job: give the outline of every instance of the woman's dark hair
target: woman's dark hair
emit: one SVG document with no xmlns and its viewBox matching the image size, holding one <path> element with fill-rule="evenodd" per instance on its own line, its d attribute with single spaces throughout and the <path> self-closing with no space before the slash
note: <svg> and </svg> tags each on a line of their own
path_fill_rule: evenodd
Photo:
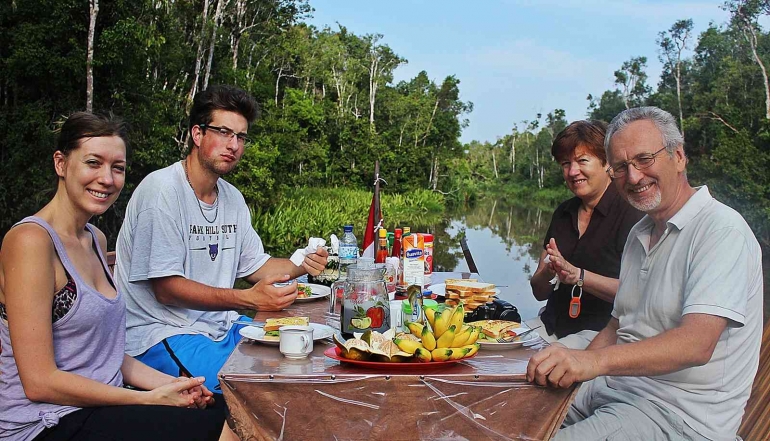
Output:
<svg viewBox="0 0 770 441">
<path fill-rule="evenodd" d="M 59 130 L 59 135 L 56 148 L 66 156 L 72 151 L 80 147 L 80 141 L 85 138 L 107 137 L 116 136 L 122 139 L 128 151 L 128 131 L 127 126 L 123 120 L 111 114 L 96 114 L 88 112 L 75 112 L 68 117 Z"/>
<path fill-rule="evenodd" d="M 591 121 L 581 120 L 570 124 L 557 135 L 553 142 L 551 150 L 553 157 L 560 161 L 569 157 L 578 146 L 582 146 L 586 149 L 588 153 L 600 159 L 602 164 L 606 164 L 606 153 L 604 147 L 604 139 L 607 128 L 607 124 L 602 121 L 594 120 Z"/>
<path fill-rule="evenodd" d="M 244 117 L 250 125 L 259 115 L 259 108 L 257 103 L 253 97 L 245 91 L 236 87 L 224 85 L 212 86 L 201 92 L 195 95 L 189 118 L 188 130 L 190 130 L 196 125 L 205 125 L 211 123 L 214 111 L 219 110 L 229 111 L 237 113 Z M 191 135 L 188 139 L 188 146 L 191 150 L 194 146 Z"/>
</svg>

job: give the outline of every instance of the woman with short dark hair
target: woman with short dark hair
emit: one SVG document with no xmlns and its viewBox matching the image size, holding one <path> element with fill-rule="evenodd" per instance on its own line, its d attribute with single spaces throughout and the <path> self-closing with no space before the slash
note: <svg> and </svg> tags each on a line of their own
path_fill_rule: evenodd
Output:
<svg viewBox="0 0 770 441">
<path fill-rule="evenodd" d="M 618 283 L 621 255 L 630 229 L 644 214 L 633 208 L 619 195 L 606 171 L 607 165 L 604 143 L 606 124 L 599 121 L 575 121 L 558 134 L 552 145 L 552 154 L 561 166 L 566 185 L 575 196 L 561 204 L 555 211 L 544 241 L 544 250 L 541 254 L 537 269 L 530 281 L 534 296 L 539 300 L 547 300 L 546 306 L 539 318 L 545 328 L 546 340 L 557 341 L 571 348 L 585 348 L 599 330 L 603 329 L 609 320 Z M 537 326 L 538 318 L 528 324 Z"/>
</svg>

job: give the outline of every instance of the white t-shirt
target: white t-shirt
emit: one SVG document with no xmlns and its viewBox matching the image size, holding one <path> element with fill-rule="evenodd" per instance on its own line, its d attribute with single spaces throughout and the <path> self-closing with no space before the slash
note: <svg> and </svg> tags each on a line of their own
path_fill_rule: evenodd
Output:
<svg viewBox="0 0 770 441">
<path fill-rule="evenodd" d="M 633 393 L 660 404 L 680 415 L 686 423 L 700 434 L 712 440 L 734 440 L 746 405 L 757 368 L 762 331 L 763 287 L 760 246 L 748 225 L 736 211 L 715 200 L 705 186 L 700 188 L 668 222 L 666 230 L 657 244 L 650 250 L 649 245 L 653 222 L 647 215 L 630 231 L 622 258 L 620 280 L 612 315 L 619 320 L 618 344 L 640 341 L 679 326 L 685 314 L 694 313 L 708 314 L 728 319 L 727 327 L 720 337 L 711 359 L 707 364 L 664 375 L 648 377 L 615 376 L 607 377 L 608 387 Z"/>
<path fill-rule="evenodd" d="M 222 179 L 218 180 L 218 202 L 212 205 L 199 202 L 187 181 L 182 163 L 177 163 L 149 174 L 135 190 L 127 207 L 125 218 L 117 239 L 116 278 L 119 290 L 126 295 L 127 313 L 127 331 L 126 352 L 132 356 L 139 355 L 167 337 L 182 334 L 203 334 L 214 340 L 222 340 L 238 315 L 235 311 L 201 311 L 160 304 L 153 293 L 150 279 L 171 276 L 181 276 L 213 287 L 232 288 L 236 278 L 247 276 L 261 267 L 271 257 L 265 253 L 261 240 L 251 224 L 250 213 L 242 195 L 237 189 Z"/>
</svg>

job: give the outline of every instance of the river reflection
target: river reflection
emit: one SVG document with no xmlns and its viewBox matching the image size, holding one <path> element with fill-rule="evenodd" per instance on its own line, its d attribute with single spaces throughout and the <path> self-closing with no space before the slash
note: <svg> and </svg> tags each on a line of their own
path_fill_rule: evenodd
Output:
<svg viewBox="0 0 770 441">
<path fill-rule="evenodd" d="M 516 306 L 524 319 L 534 317 L 545 303 L 538 301 L 533 297 L 529 284 L 529 280 L 537 265 L 537 260 L 542 249 L 542 241 L 550 221 L 552 212 L 539 208 L 510 205 L 498 200 L 489 200 L 447 214 L 445 221 L 431 229 L 436 236 L 434 260 L 436 271 L 468 271 L 468 266 L 463 256 L 460 245 L 461 237 L 465 236 L 481 277 L 485 281 L 494 283 L 500 287 L 501 293 L 500 297 Z"/>
<path fill-rule="evenodd" d="M 436 271 L 469 271 L 461 250 L 460 241 L 464 234 L 482 279 L 500 286 L 502 299 L 510 302 L 518 308 L 523 319 L 533 318 L 546 303 L 535 300 L 528 281 L 536 268 L 542 245 L 552 214 L 552 210 L 508 204 L 501 200 L 485 200 L 473 206 L 447 212 L 447 217 L 441 224 L 417 230 L 433 232 L 436 236 L 434 259 Z M 764 286 L 764 317 L 766 322 L 770 317 L 770 252 L 766 248 L 763 252 Z"/>
</svg>

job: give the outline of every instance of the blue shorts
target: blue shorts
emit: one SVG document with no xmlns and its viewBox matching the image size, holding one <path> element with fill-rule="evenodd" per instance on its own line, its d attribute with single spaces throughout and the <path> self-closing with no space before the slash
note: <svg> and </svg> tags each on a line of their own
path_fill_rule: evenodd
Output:
<svg viewBox="0 0 770 441">
<path fill-rule="evenodd" d="M 230 329 L 223 340 L 215 341 L 206 336 L 197 334 L 187 334 L 172 336 L 155 345 L 142 354 L 134 358 L 157 370 L 176 377 L 181 376 L 205 377 L 205 386 L 214 393 L 221 393 L 217 375 L 241 338 L 239 331 L 244 325 L 235 324 Z M 251 320 L 251 317 L 241 316 L 240 320 Z"/>
</svg>

